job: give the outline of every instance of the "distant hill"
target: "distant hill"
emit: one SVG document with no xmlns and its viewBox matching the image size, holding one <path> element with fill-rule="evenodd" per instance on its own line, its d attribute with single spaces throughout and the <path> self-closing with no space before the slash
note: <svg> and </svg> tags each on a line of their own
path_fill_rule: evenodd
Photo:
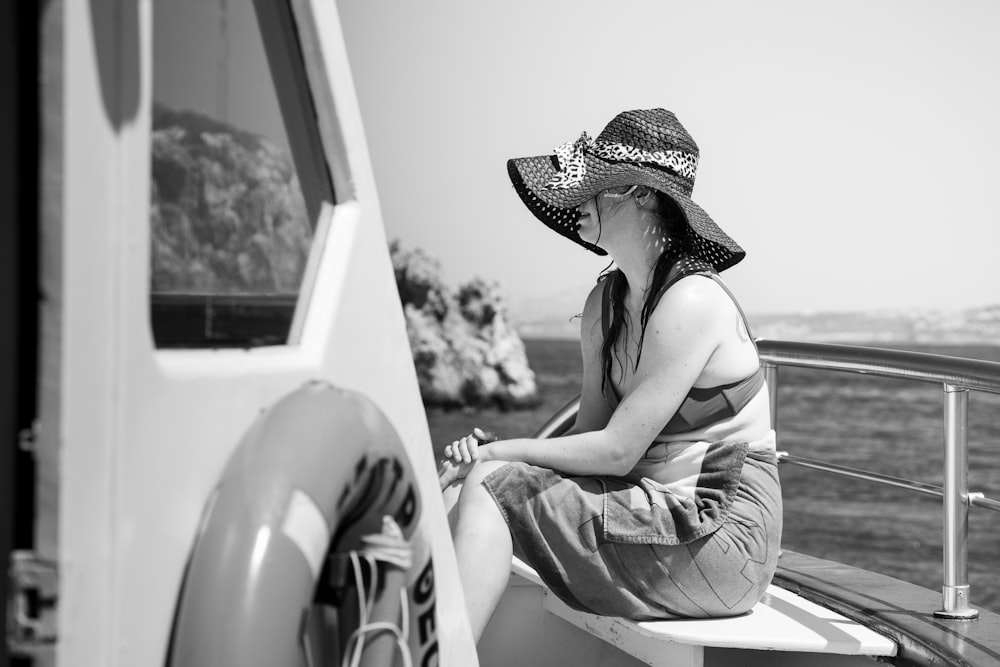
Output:
<svg viewBox="0 0 1000 667">
<path fill-rule="evenodd" d="M 909 309 L 843 312 L 822 312 L 799 314 L 748 314 L 755 336 L 772 339 L 836 342 L 861 342 L 957 344 L 968 343 L 1000 345 L 1000 304 L 962 309 Z M 579 335 L 579 320 L 572 317 L 581 311 L 583 305 L 579 292 L 556 294 L 546 299 L 540 298 L 511 303 L 513 324 L 523 338 L 549 338 L 576 339 Z"/>
<path fill-rule="evenodd" d="M 1000 344 L 1000 304 L 980 307 L 961 309 L 909 309 L 827 313 L 756 315 L 751 317 L 755 335 L 763 338 L 836 342 L 878 342 L 956 344 Z"/>
<path fill-rule="evenodd" d="M 546 297 L 512 300 L 509 309 L 513 323 L 519 334 L 524 338 L 573 339 L 579 338 L 580 320 L 576 316 L 582 312 L 587 292 L 574 288 Z"/>
</svg>

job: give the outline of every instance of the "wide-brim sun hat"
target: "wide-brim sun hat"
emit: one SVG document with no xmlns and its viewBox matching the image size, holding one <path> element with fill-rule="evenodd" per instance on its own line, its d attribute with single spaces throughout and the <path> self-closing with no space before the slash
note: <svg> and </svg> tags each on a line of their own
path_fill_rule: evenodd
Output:
<svg viewBox="0 0 1000 667">
<path fill-rule="evenodd" d="M 516 191 L 529 210 L 551 229 L 599 255 L 607 255 L 606 251 L 582 239 L 578 233 L 579 206 L 604 190 L 620 186 L 644 185 L 660 191 L 676 202 L 691 229 L 691 253 L 721 271 L 744 259 L 745 251 L 713 221 L 711 217 L 691 199 L 699 153 L 696 143 L 672 112 L 662 109 L 624 111 L 617 115 L 593 141 L 585 131 L 579 139 L 559 146 L 552 155 L 508 159 L 508 173 Z"/>
</svg>

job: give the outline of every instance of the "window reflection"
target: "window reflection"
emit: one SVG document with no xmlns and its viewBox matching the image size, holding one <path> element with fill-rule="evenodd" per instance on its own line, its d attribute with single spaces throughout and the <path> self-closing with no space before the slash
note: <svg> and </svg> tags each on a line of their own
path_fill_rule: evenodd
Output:
<svg viewBox="0 0 1000 667">
<path fill-rule="evenodd" d="M 287 7 L 259 22 L 252 2 L 220 0 L 154 0 L 154 74 L 151 164 L 151 314 L 154 337 L 159 347 L 218 347 L 286 344 L 322 201 L 333 201 L 298 48 Z M 273 70 L 281 74 L 280 86 L 274 86 Z M 299 169 L 310 170 L 301 180 Z M 311 186 L 303 193 L 302 180 Z"/>
</svg>

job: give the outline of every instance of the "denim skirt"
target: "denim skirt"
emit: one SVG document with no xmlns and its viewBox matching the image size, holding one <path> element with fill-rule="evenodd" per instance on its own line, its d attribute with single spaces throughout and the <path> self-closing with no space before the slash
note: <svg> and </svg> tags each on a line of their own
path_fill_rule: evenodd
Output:
<svg viewBox="0 0 1000 667">
<path fill-rule="evenodd" d="M 493 472 L 483 482 L 500 509 L 511 532 L 515 555 L 534 568 L 551 591 L 573 608 L 591 613 L 645 620 L 733 616 L 747 612 L 761 599 L 774 574 L 778 559 L 782 525 L 782 502 L 775 455 L 746 443 L 712 443 L 697 474 L 686 473 L 684 485 L 659 483 L 644 477 L 565 476 L 549 469 L 513 462 Z"/>
</svg>

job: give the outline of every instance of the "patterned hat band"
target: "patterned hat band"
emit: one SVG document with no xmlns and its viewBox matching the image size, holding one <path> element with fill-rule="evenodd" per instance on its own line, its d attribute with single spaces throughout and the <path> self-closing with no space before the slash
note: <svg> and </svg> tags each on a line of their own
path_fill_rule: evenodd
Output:
<svg viewBox="0 0 1000 667">
<path fill-rule="evenodd" d="M 585 154 L 588 153 L 605 160 L 619 162 L 650 163 L 667 169 L 682 177 L 694 180 L 697 168 L 698 155 L 681 151 L 647 151 L 636 147 L 623 144 L 593 140 L 584 131 L 577 140 L 565 143 L 554 149 L 559 163 L 559 172 L 545 184 L 546 189 L 569 189 L 582 182 L 586 174 Z"/>
</svg>

